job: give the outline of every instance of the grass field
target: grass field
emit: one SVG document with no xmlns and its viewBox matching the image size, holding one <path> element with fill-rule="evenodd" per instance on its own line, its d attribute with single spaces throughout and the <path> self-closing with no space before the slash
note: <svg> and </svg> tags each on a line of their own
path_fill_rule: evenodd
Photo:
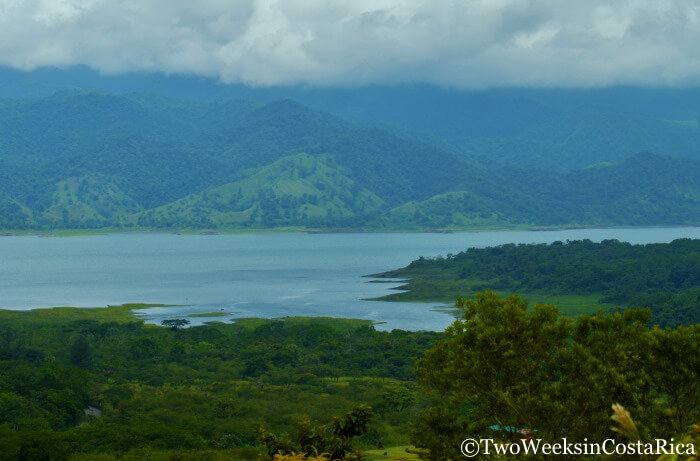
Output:
<svg viewBox="0 0 700 461">
<path fill-rule="evenodd" d="M 573 317 L 584 314 L 594 314 L 600 309 L 606 311 L 614 307 L 612 304 L 602 303 L 598 300 L 602 297 L 596 294 L 590 295 L 558 295 L 536 294 L 521 294 L 521 297 L 529 302 L 531 306 L 535 304 L 552 304 L 558 306 L 559 310 L 561 314 L 569 317 Z"/>
<path fill-rule="evenodd" d="M 114 321 L 133 321 L 138 319 L 138 316 L 132 311 L 140 309 L 146 309 L 154 307 L 168 307 L 167 305 L 155 304 L 126 304 L 113 306 L 89 308 L 65 307 L 40 308 L 29 310 L 14 310 L 0 309 L 0 321 L 15 320 L 21 320 L 28 323 L 47 324 L 51 324 L 71 322 L 78 320 L 92 320 L 101 322 Z"/>
</svg>

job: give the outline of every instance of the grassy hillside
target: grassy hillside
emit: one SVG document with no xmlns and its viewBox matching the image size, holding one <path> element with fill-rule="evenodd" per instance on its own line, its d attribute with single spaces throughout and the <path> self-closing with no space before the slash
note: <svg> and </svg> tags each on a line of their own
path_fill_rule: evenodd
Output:
<svg viewBox="0 0 700 461">
<path fill-rule="evenodd" d="M 49 206 L 37 218 L 38 222 L 49 227 L 63 226 L 68 227 L 101 227 L 111 224 L 122 224 L 125 215 L 138 212 L 142 208 L 138 203 L 124 193 L 120 188 L 103 177 L 91 175 L 92 176 L 72 177 L 57 183 Z"/>
<path fill-rule="evenodd" d="M 412 225 L 416 228 L 448 228 L 452 227 L 471 228 L 508 226 L 529 223 L 522 213 L 511 214 L 506 211 L 503 203 L 493 199 L 481 196 L 474 192 L 468 191 L 454 191 L 434 196 L 424 200 L 407 202 L 386 212 L 383 218 L 388 225 L 399 226 Z"/>
<path fill-rule="evenodd" d="M 312 156 L 308 154 L 297 154 L 288 156 L 247 174 L 245 178 L 187 196 L 173 203 L 140 213 L 134 217 L 136 225 L 152 227 L 272 227 L 292 225 L 320 226 L 365 221 L 382 208 L 383 202 L 377 195 L 365 189 L 360 189 L 329 156 Z"/>
</svg>

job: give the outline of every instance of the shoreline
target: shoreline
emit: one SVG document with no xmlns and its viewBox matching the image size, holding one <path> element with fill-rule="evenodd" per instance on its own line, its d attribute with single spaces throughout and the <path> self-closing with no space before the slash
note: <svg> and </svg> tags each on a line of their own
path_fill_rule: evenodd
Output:
<svg viewBox="0 0 700 461">
<path fill-rule="evenodd" d="M 148 327 L 167 328 L 159 323 L 150 321 L 146 317 L 148 309 L 158 308 L 183 307 L 179 305 L 146 303 L 127 303 L 123 304 L 109 305 L 99 307 L 86 307 L 66 306 L 40 307 L 25 309 L 14 309 L 0 308 L 0 320 L 11 320 L 21 318 L 25 321 L 37 323 L 54 322 L 71 322 L 83 320 L 93 320 L 99 322 L 139 322 Z M 302 322 L 312 323 L 321 322 L 333 322 L 339 324 L 349 324 L 379 326 L 387 324 L 387 322 L 355 317 L 340 317 L 324 315 L 288 315 L 272 317 L 253 317 L 249 316 L 230 318 L 225 322 L 221 320 L 222 315 L 175 315 L 174 318 L 212 319 L 198 324 L 194 322 L 185 328 L 207 326 L 211 323 L 239 324 L 244 326 L 257 325 L 267 322 L 282 321 L 293 323 Z M 216 312 L 206 314 L 220 314 Z M 231 311 L 224 314 L 231 315 Z M 440 330 L 425 330 L 429 331 L 442 331 Z"/>
<path fill-rule="evenodd" d="M 0 237 L 28 237 L 26 236 L 49 238 L 97 236 L 124 234 L 190 235 L 204 236 L 267 234 L 309 234 L 313 235 L 330 234 L 395 234 L 404 233 L 427 234 L 478 233 L 485 232 L 544 232 L 574 230 L 636 229 L 656 229 L 667 228 L 671 229 L 700 228 L 700 224 L 695 225 L 689 224 L 661 225 L 590 225 L 544 226 L 471 227 L 461 228 L 427 228 L 423 229 L 407 228 L 376 228 L 358 229 L 346 228 L 332 229 L 298 228 L 290 227 L 250 229 L 190 229 L 182 228 L 168 229 L 146 228 L 131 229 L 115 228 L 82 229 L 24 230 L 0 230 Z"/>
</svg>

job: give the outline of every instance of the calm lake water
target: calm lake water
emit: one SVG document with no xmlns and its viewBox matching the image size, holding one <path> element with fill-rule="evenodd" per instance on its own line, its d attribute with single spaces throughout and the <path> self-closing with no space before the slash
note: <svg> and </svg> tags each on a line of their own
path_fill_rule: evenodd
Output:
<svg viewBox="0 0 700 461">
<path fill-rule="evenodd" d="M 365 301 L 361 299 L 387 294 L 393 285 L 372 283 L 361 276 L 404 266 L 420 256 L 433 256 L 459 252 L 471 247 L 482 247 L 508 243 L 540 243 L 588 238 L 594 241 L 613 238 L 634 243 L 666 242 L 683 237 L 700 238 L 700 228 L 654 228 L 650 229 L 594 229 L 530 232 L 487 232 L 469 233 L 277 234 L 218 235 L 122 234 L 60 238 L 21 236 L 0 238 L 0 307 L 12 309 L 58 306 L 99 307 L 108 305 L 137 302 L 188 305 L 184 307 L 148 309 L 147 318 L 153 322 L 197 312 L 225 311 L 232 314 L 216 319 L 226 321 L 239 317 L 322 316 L 362 318 L 384 323 L 377 328 L 442 330 L 454 320 L 449 314 L 433 310 L 435 304 Z M 199 322 L 211 320 L 206 318 L 190 318 Z"/>
</svg>

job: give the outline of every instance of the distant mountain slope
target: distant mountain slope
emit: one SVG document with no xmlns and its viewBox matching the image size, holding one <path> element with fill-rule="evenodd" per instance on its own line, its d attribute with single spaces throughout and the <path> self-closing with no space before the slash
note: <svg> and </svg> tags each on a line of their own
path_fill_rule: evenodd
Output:
<svg viewBox="0 0 700 461">
<path fill-rule="evenodd" d="M 662 109 L 655 111 L 642 103 L 641 107 L 620 96 L 627 107 L 616 104 L 617 94 L 608 90 L 609 101 L 602 97 L 603 93 L 581 90 L 562 91 L 560 95 L 554 90 L 526 90 L 454 91 L 426 88 L 389 89 L 384 95 L 380 91 L 358 90 L 355 96 L 348 90 L 342 103 L 315 99 L 317 106 L 360 123 L 380 124 L 404 134 L 449 144 L 459 151 L 509 165 L 564 171 L 578 169 L 603 161 L 620 162 L 640 151 L 654 151 L 677 157 L 700 160 L 700 126 L 697 112 L 687 107 L 688 101 L 678 105 L 685 107 L 674 111 L 669 108 L 668 98 L 678 103 L 677 97 L 672 93 L 659 98 Z M 700 104 L 700 91 L 677 91 Z M 637 92 L 641 99 L 654 98 L 654 90 L 641 91 Z"/>
<path fill-rule="evenodd" d="M 33 208 L 43 209 L 50 204 L 54 184 L 67 178 L 95 174 L 107 177 L 140 202 L 148 206 L 164 203 L 210 184 L 210 179 L 221 167 L 213 158 L 205 137 L 214 129 L 221 129 L 224 120 L 229 119 L 228 127 L 253 108 L 246 104 L 211 104 L 205 107 L 199 104 L 170 102 L 152 98 L 115 96 L 88 92 L 66 92 L 36 100 L 0 100 L 0 155 L 1 175 L 7 191 Z"/>
<path fill-rule="evenodd" d="M 356 88 L 329 88 L 287 87 L 254 88 L 241 85 L 224 85 L 214 79 L 152 73 L 103 76 L 85 67 L 62 69 L 47 68 L 26 72 L 0 67 L 0 97 L 46 97 L 60 90 L 88 89 L 117 94 L 147 93 L 190 101 L 187 110 L 180 110 L 180 115 L 208 113 L 210 102 L 237 99 L 255 101 L 254 106 L 284 99 L 294 99 L 309 107 L 334 114 L 359 125 L 387 128 L 404 137 L 419 138 L 431 144 L 449 145 L 455 151 L 479 156 L 511 165 L 568 171 L 605 161 L 619 162 L 640 151 L 653 151 L 676 157 L 700 160 L 700 88 L 650 88 L 616 87 L 580 89 L 570 88 L 500 88 L 477 91 L 440 88 L 428 85 L 369 86 Z M 211 127 L 224 128 L 216 123 L 209 123 Z M 243 114 L 239 108 L 232 112 Z"/>
<path fill-rule="evenodd" d="M 613 223 L 629 225 L 640 225 L 698 223 L 700 216 L 700 162 L 666 157 L 648 153 L 640 153 L 617 165 L 596 167 L 573 172 L 565 176 L 566 191 L 561 193 L 562 200 L 574 206 L 581 221 L 600 224 Z"/>
<path fill-rule="evenodd" d="M 386 130 L 358 127 L 329 114 L 311 110 L 293 101 L 285 100 L 272 103 L 252 113 L 225 135 L 220 144 L 227 146 L 226 153 L 236 158 L 236 167 L 252 167 L 271 162 L 283 155 L 302 151 L 314 154 L 331 154 L 340 165 L 349 169 L 354 179 L 364 187 L 374 191 L 385 201 L 395 203 L 409 199 L 449 190 L 454 183 L 467 179 L 483 181 L 490 173 L 470 159 L 459 159 L 439 149 L 424 143 L 400 138 Z"/>
<path fill-rule="evenodd" d="M 266 165 L 292 153 L 330 154 L 342 165 L 350 169 L 356 179 L 388 201 L 397 203 L 405 199 L 446 191 L 452 182 L 488 174 L 474 162 L 465 168 L 466 159 L 460 159 L 427 144 L 402 139 L 384 130 L 357 127 L 330 114 L 314 111 L 292 101 L 278 101 L 259 108 L 254 104 L 238 101 L 208 104 L 179 102 L 139 96 L 116 96 L 71 91 L 40 100 L 4 101 L 0 106 L 0 162 L 9 192 L 32 207 L 41 209 L 50 203 L 53 184 L 68 177 L 99 174 L 109 178 L 127 194 L 147 208 L 162 205 L 185 195 L 236 179 L 243 170 Z"/>
<path fill-rule="evenodd" d="M 255 227 L 300 226 L 355 225 L 367 220 L 381 209 L 383 202 L 378 196 L 368 190 L 359 188 L 329 156 L 314 156 L 307 154 L 298 154 L 284 157 L 267 166 L 251 172 L 243 179 L 187 196 L 172 203 L 143 212 L 134 217 L 138 226 L 159 227 Z"/>
<path fill-rule="evenodd" d="M 504 163 L 563 170 L 579 169 L 600 162 L 619 162 L 640 151 L 655 151 L 682 158 L 700 159 L 700 130 L 691 120 L 666 120 L 615 111 L 605 107 L 586 105 L 562 111 L 556 119 L 527 131 L 516 137 L 482 139 L 476 142 L 465 140 L 465 144 L 473 151 Z M 523 155 L 523 145 L 527 147 L 534 155 Z M 495 143 L 501 143 L 498 149 L 493 148 Z M 502 144 L 505 139 L 511 144 Z"/>
<path fill-rule="evenodd" d="M 17 202 L 15 199 L 0 191 L 0 229 L 26 229 L 37 225 L 36 224 L 33 219 L 31 210 Z"/>
<path fill-rule="evenodd" d="M 476 187 L 437 195 L 424 200 L 405 203 L 385 213 L 382 219 L 388 225 L 395 223 L 411 224 L 415 227 L 448 227 L 452 226 L 475 227 L 521 224 L 536 225 L 637 225 L 700 224 L 700 162 L 670 158 L 643 152 L 619 164 L 600 166 L 563 174 L 543 174 L 534 170 L 529 178 L 528 171 L 504 169 L 503 182 L 508 186 L 484 190 Z"/>
<path fill-rule="evenodd" d="M 239 100 L 206 102 L 192 102 L 145 95 L 117 96 L 74 90 L 39 99 L 0 100 L 0 203 L 4 212 L 0 220 L 1 228 L 89 228 L 111 226 L 193 227 L 273 227 L 282 226 L 393 229 L 450 228 L 512 226 L 700 224 L 700 162 L 642 153 L 621 163 L 604 163 L 568 172 L 504 165 L 370 126 L 358 126 L 329 113 L 317 111 L 289 99 L 263 105 Z M 524 111 L 538 110 L 543 120 L 551 120 L 549 108 L 523 102 Z M 689 123 L 681 129 L 696 129 Z M 465 133 L 474 128 L 464 124 Z"/>
<path fill-rule="evenodd" d="M 120 225 L 124 223 L 122 216 L 140 211 L 142 207 L 135 201 L 124 193 L 120 188 L 103 177 L 95 176 L 86 176 L 82 177 L 72 177 L 57 183 L 51 199 L 50 206 L 44 210 L 36 219 L 39 224 L 49 227 L 83 227 L 96 228 L 111 225 Z"/>
<path fill-rule="evenodd" d="M 454 183 L 454 190 L 393 206 L 352 178 L 352 172 L 329 155 L 312 155 L 303 153 L 287 156 L 265 167 L 253 170 L 242 179 L 187 196 L 173 203 L 139 213 L 128 223 L 150 227 L 272 227 L 283 226 L 396 228 L 415 229 L 438 228 L 483 228 L 509 226 L 648 225 L 700 224 L 700 188 L 696 179 L 700 174 L 700 163 L 647 154 L 640 154 L 621 164 L 581 170 L 562 175 L 537 176 L 525 179 L 522 171 L 503 171 L 500 184 Z"/>
<path fill-rule="evenodd" d="M 422 201 L 413 201 L 402 204 L 389 210 L 382 218 L 383 222 L 389 226 L 404 226 L 409 225 L 416 228 L 438 228 L 461 227 L 467 228 L 494 227 L 506 225 L 529 224 L 533 223 L 524 210 L 516 215 L 505 213 L 503 202 L 483 197 L 471 191 L 454 191 L 434 196 Z"/>
</svg>

